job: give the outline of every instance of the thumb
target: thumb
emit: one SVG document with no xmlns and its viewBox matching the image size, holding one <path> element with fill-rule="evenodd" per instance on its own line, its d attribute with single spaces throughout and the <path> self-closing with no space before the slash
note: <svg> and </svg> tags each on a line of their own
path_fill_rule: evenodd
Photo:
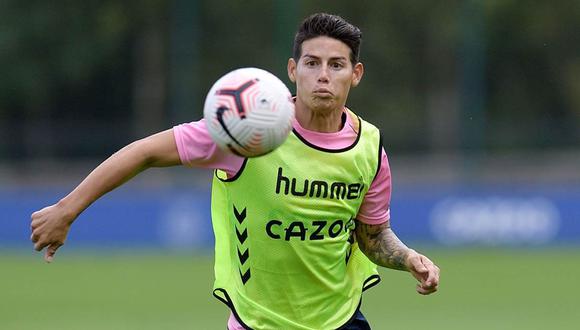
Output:
<svg viewBox="0 0 580 330">
<path fill-rule="evenodd" d="M 424 273 L 428 272 L 428 270 L 426 266 L 423 263 L 421 259 L 420 259 L 414 264 L 415 270 L 419 273 Z"/>
<path fill-rule="evenodd" d="M 46 262 L 50 263 L 53 261 L 55 253 L 60 246 L 61 245 L 54 244 L 52 244 L 48 246 L 45 252 L 45 254 L 44 258 Z"/>
<path fill-rule="evenodd" d="M 420 257 L 414 262 L 412 264 L 411 274 L 420 282 L 423 283 L 427 280 L 427 278 L 429 272 L 428 268 L 424 265 Z"/>
<path fill-rule="evenodd" d="M 420 274 L 428 272 L 427 268 L 424 264 L 421 255 L 412 250 L 412 254 L 409 258 L 409 269 L 415 272 Z"/>
</svg>

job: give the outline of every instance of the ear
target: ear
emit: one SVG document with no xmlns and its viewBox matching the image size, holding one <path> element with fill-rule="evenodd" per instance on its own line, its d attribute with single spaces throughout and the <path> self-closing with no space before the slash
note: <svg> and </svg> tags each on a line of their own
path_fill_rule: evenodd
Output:
<svg viewBox="0 0 580 330">
<path fill-rule="evenodd" d="M 364 73 L 364 67 L 362 63 L 361 62 L 357 62 L 353 68 L 353 73 L 352 77 L 351 84 L 352 87 L 356 87 L 360 82 Z"/>
<path fill-rule="evenodd" d="M 294 59 L 293 58 L 289 58 L 287 66 L 287 71 L 289 79 L 294 83 L 296 82 L 296 69 L 297 65 Z"/>
</svg>

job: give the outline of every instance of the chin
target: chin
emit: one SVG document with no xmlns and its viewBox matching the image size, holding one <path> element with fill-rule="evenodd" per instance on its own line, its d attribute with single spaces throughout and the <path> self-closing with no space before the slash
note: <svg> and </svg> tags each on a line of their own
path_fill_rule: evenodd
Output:
<svg viewBox="0 0 580 330">
<path fill-rule="evenodd" d="M 323 99 L 317 98 L 312 101 L 310 107 L 313 112 L 326 113 L 333 111 L 336 107 L 336 101 L 335 103 L 333 99 Z"/>
</svg>

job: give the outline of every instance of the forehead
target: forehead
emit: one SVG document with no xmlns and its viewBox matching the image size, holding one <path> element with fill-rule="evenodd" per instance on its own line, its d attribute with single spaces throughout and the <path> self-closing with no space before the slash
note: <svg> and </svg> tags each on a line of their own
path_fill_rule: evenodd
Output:
<svg viewBox="0 0 580 330">
<path fill-rule="evenodd" d="M 301 58 L 307 56 L 323 58 L 340 58 L 349 59 L 350 53 L 350 48 L 346 44 L 339 40 L 325 36 L 321 36 L 306 40 L 302 44 L 302 51 Z"/>
</svg>

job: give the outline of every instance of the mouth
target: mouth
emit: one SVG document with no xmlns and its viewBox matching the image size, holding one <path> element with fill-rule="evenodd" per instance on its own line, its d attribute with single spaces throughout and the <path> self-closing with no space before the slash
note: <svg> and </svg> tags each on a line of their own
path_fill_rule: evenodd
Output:
<svg viewBox="0 0 580 330">
<path fill-rule="evenodd" d="M 331 91 L 327 89 L 323 88 L 319 88 L 321 89 L 317 89 L 312 92 L 316 95 L 327 97 L 329 97 L 333 95 Z"/>
</svg>

